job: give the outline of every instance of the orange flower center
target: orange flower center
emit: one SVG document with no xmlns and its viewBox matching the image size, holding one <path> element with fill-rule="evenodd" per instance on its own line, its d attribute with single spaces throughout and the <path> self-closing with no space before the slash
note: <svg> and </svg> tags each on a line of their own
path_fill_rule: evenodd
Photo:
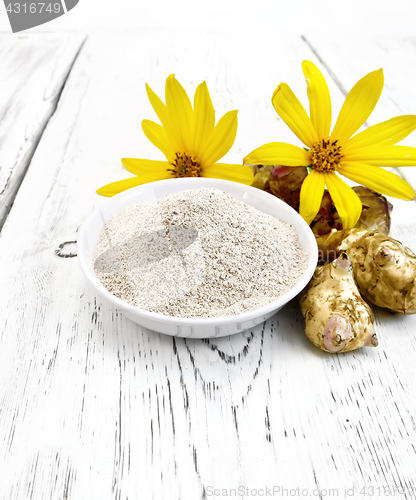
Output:
<svg viewBox="0 0 416 500">
<path fill-rule="evenodd" d="M 172 168 L 168 169 L 173 177 L 199 177 L 201 172 L 201 165 L 198 159 L 192 155 L 187 153 L 183 153 L 177 152 L 175 155 L 175 159 L 171 162 Z"/>
<path fill-rule="evenodd" d="M 323 139 L 315 143 L 314 143 L 310 150 L 310 156 L 313 170 L 314 169 L 321 172 L 331 172 L 336 171 L 342 158 L 341 147 L 337 144 L 338 140 L 332 141 L 329 139 Z"/>
</svg>

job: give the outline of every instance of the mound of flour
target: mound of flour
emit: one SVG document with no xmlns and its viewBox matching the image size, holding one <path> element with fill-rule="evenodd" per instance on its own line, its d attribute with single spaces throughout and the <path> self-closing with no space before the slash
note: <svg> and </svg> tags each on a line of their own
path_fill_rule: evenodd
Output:
<svg viewBox="0 0 416 500">
<path fill-rule="evenodd" d="M 169 316 L 192 318 L 205 318 L 237 314 L 258 308 L 271 302 L 293 287 L 306 268 L 308 257 L 299 245 L 296 232 L 292 226 L 260 211 L 219 190 L 204 188 L 172 194 L 156 201 L 136 202 L 126 206 L 118 212 L 107 222 L 93 256 L 95 272 L 105 287 L 117 297 L 139 308 Z"/>
</svg>

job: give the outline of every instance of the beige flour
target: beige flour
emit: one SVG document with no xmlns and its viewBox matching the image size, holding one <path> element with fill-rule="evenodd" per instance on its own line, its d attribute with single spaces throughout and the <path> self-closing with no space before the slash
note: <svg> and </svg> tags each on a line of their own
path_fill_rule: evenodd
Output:
<svg viewBox="0 0 416 500">
<path fill-rule="evenodd" d="M 156 201 L 131 203 L 119 211 L 108 221 L 93 255 L 94 268 L 98 277 L 106 288 L 117 297 L 139 308 L 169 316 L 203 318 L 237 314 L 255 309 L 271 302 L 293 287 L 306 268 L 307 256 L 299 245 L 296 232 L 292 226 L 235 199 L 230 195 L 216 189 L 203 188 L 172 194 Z"/>
</svg>

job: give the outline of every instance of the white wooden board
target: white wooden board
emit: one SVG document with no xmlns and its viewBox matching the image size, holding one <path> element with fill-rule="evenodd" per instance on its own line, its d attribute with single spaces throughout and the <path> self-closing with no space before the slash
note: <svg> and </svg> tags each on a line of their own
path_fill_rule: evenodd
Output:
<svg viewBox="0 0 416 500">
<path fill-rule="evenodd" d="M 78 34 L 57 35 L 51 34 L 0 35 L 0 42 L 0 195 L 0 229 L 3 224 L 33 154 L 45 127 L 54 110 L 61 91 L 74 60 L 84 39 L 84 35 Z"/>
<path fill-rule="evenodd" d="M 143 87 L 146 80 L 162 98 L 165 78 L 172 71 L 191 92 L 206 78 L 218 116 L 231 109 L 239 109 L 240 131 L 227 161 L 238 161 L 253 148 L 272 140 L 293 141 L 293 135 L 277 118 L 269 99 L 279 82 L 286 80 L 305 103 L 307 94 L 299 63 L 306 58 L 319 61 L 300 36 L 280 36 L 277 32 L 258 35 L 184 32 L 174 34 L 154 31 L 126 34 L 96 34 L 87 40 L 71 72 L 54 115 L 47 126 L 0 238 L 0 277 L 7 287 L 0 290 L 0 440 L 1 491 L 7 499 L 183 499 L 266 496 L 266 487 L 277 498 L 285 496 L 313 498 L 344 498 L 354 488 L 354 499 L 364 487 L 380 488 L 377 498 L 391 497 L 383 489 L 403 488 L 408 499 L 410 488 L 416 487 L 413 461 L 415 450 L 415 319 L 376 312 L 380 347 L 342 355 L 328 355 L 314 348 L 304 336 L 302 320 L 295 301 L 265 324 L 242 334 L 213 341 L 176 339 L 157 334 L 133 324 L 95 294 L 82 275 L 76 258 L 59 258 L 54 251 L 64 242 L 76 240 L 80 225 L 95 207 L 107 202 L 94 193 L 102 184 L 129 176 L 120 164 L 121 156 L 160 158 L 158 151 L 143 137 L 140 120 L 154 117 Z M 414 239 L 415 223 L 403 214 L 415 214 L 414 205 L 400 205 L 395 232 Z M 325 71 L 335 103 L 343 102 L 343 94 Z"/>
</svg>

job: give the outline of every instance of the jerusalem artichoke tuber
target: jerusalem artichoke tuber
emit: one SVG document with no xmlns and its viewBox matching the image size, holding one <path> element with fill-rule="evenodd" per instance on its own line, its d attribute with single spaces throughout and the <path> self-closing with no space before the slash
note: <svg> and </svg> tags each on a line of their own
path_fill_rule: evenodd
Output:
<svg viewBox="0 0 416 500">
<path fill-rule="evenodd" d="M 416 256 L 411 250 L 389 236 L 373 231 L 367 231 L 359 229 L 348 229 L 350 230 L 334 231 L 327 235 L 317 237 L 318 244 L 320 252 L 320 256 L 324 258 L 345 252 L 352 263 L 354 271 L 354 276 L 361 294 L 368 300 L 374 304 L 393 311 L 408 314 L 416 314 Z"/>
<path fill-rule="evenodd" d="M 356 186 L 352 188 L 359 197 L 362 203 L 362 212 L 360 218 L 355 227 L 367 230 L 376 230 L 385 234 L 389 234 L 391 221 L 392 206 L 385 197 L 363 186 Z M 311 224 L 312 231 L 317 235 L 323 235 L 328 233 L 333 229 L 342 230 L 342 222 L 329 194 L 329 192 L 325 191 L 319 211 Z"/>
<path fill-rule="evenodd" d="M 266 191 L 281 199 L 298 211 L 302 184 L 308 174 L 307 167 L 290 167 L 279 165 L 274 166 L 268 165 L 250 165 L 254 175 L 254 180 L 252 186 Z M 362 212 L 360 218 L 355 227 L 368 230 L 376 230 L 383 233 L 388 234 L 390 229 L 392 206 L 385 197 L 364 186 L 354 186 L 353 189 L 362 202 Z M 333 229 L 342 230 L 342 222 L 328 191 L 325 191 L 322 199 L 320 208 L 316 216 L 310 225 L 315 235 L 323 235 L 328 233 Z"/>
<path fill-rule="evenodd" d="M 333 353 L 338 352 L 348 352 L 364 346 L 378 346 L 378 341 L 374 329 L 373 316 L 370 308 L 360 295 L 354 280 L 351 263 L 343 254 L 331 263 L 327 263 L 317 268 L 315 275 L 300 296 L 300 307 L 305 320 L 305 331 L 307 336 L 316 346 L 325 351 Z"/>
<path fill-rule="evenodd" d="M 270 166 L 262 166 L 258 165 L 252 167 L 254 178 L 253 186 L 271 193 L 284 201 L 296 210 L 299 210 L 300 191 L 302 183 L 308 174 L 307 168 L 305 167 Z"/>
</svg>

